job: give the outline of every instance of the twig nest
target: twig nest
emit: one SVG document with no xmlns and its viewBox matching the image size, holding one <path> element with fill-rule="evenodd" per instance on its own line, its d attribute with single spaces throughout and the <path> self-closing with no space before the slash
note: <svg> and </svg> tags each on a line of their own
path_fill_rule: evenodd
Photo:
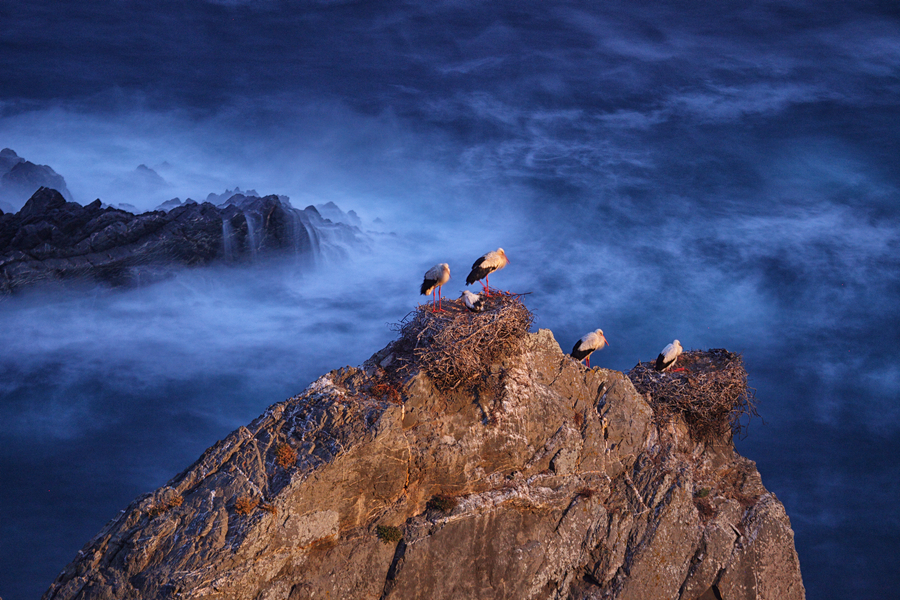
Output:
<svg viewBox="0 0 900 600">
<path fill-rule="evenodd" d="M 640 362 L 627 375 L 640 393 L 649 395 L 657 423 L 667 423 L 677 414 L 681 415 L 687 424 L 692 437 L 697 441 L 710 442 L 724 438 L 729 432 L 733 435 L 740 435 L 743 417 L 758 416 L 754 401 L 754 390 L 748 386 L 747 375 L 741 356 L 723 349 L 712 349 L 706 352 L 696 351 L 684 352 L 675 365 L 686 369 L 677 373 L 655 371 L 654 362 Z"/>
<path fill-rule="evenodd" d="M 484 312 L 474 313 L 467 310 L 461 300 L 444 300 L 444 312 L 433 312 L 430 307 L 420 306 L 395 326 L 401 337 L 391 345 L 391 352 L 398 369 L 405 370 L 417 368 L 427 373 L 438 390 L 448 391 L 461 387 L 476 386 L 490 376 L 491 366 L 515 354 L 534 320 L 534 316 L 525 306 L 517 295 L 497 291 L 487 298 Z"/>
</svg>

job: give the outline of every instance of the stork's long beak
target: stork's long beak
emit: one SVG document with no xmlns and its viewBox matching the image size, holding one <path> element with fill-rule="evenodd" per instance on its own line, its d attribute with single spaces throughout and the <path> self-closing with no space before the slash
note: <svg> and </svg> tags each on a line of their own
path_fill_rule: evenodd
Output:
<svg viewBox="0 0 900 600">
<path fill-rule="evenodd" d="M 603 338 L 606 343 L 607 347 L 608 346 L 610 345 L 608 341 L 605 337 L 605 335 Z"/>
</svg>

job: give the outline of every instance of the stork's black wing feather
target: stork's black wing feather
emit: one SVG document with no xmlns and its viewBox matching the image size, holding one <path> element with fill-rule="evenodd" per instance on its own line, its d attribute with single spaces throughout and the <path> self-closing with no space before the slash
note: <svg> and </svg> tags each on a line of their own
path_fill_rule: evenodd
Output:
<svg viewBox="0 0 900 600">
<path fill-rule="evenodd" d="M 426 295 L 430 293 L 433 287 L 437 285 L 438 281 L 433 279 L 425 278 L 421 287 L 420 294 Z"/>
<path fill-rule="evenodd" d="M 470 285 L 476 281 L 484 278 L 492 272 L 491 270 L 480 267 L 486 261 L 486 255 L 481 257 L 473 263 L 471 272 L 466 279 L 466 285 Z"/>
<path fill-rule="evenodd" d="M 658 355 L 656 362 L 655 369 L 658 371 L 662 371 L 672 364 L 675 360 L 667 362 L 665 361 L 665 357 L 662 353 Z"/>
<path fill-rule="evenodd" d="M 473 267 L 473 269 L 467 277 L 466 280 L 466 284 L 469 285 L 486 277 L 496 269 L 490 268 L 477 267 Z"/>
<path fill-rule="evenodd" d="M 580 339 L 575 345 L 570 355 L 577 360 L 582 360 L 588 356 L 593 352 L 593 349 L 582 349 L 582 342 Z"/>
</svg>

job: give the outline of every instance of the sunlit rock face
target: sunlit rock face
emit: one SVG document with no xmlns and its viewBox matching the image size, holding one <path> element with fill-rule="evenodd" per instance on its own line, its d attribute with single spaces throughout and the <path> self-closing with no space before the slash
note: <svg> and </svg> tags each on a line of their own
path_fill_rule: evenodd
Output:
<svg viewBox="0 0 900 600">
<path fill-rule="evenodd" d="M 422 371 L 391 379 L 391 349 L 380 351 L 362 368 L 344 368 L 326 374 L 299 395 L 270 407 L 262 416 L 223 439 L 164 487 L 134 501 L 79 552 L 44 595 L 45 600 L 135 598 L 346 599 L 469 598 L 499 599 L 590 598 L 643 599 L 803 599 L 805 595 L 790 523 L 780 502 L 764 488 L 753 462 L 737 455 L 729 438 L 706 446 L 693 441 L 682 421 L 656 426 L 649 405 L 620 371 L 589 370 L 562 353 L 550 331 L 527 334 L 519 351 L 493 367 L 494 384 L 472 391 L 439 392 Z"/>
<path fill-rule="evenodd" d="M 272 255 L 293 255 L 313 262 L 319 256 L 340 256 L 363 238 L 358 228 L 324 221 L 313 207 L 302 210 L 294 209 L 286 198 L 277 196 L 256 197 L 234 196 L 219 207 L 209 203 L 185 203 L 166 211 L 154 211 L 138 215 L 113 207 L 105 207 L 97 200 L 85 206 L 67 201 L 58 190 L 41 187 L 18 213 L 0 215 L 0 292 L 7 292 L 42 281 L 84 278 L 120 285 L 145 283 L 169 275 L 173 267 L 203 265 L 216 261 L 245 262 Z"/>
</svg>

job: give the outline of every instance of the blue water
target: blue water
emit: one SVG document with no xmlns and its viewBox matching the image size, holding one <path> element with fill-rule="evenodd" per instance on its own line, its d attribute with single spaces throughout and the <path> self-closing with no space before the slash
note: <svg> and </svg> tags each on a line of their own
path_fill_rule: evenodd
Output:
<svg viewBox="0 0 900 600">
<path fill-rule="evenodd" d="M 0 145 L 62 174 L 77 201 L 130 202 L 146 210 L 174 196 L 199 198 L 234 186 L 290 196 L 295 207 L 331 201 L 357 211 L 372 234 L 371 244 L 311 270 L 290 262 L 182 272 L 171 280 L 133 291 L 78 288 L 35 290 L 0 301 L 0 594 L 6 600 L 36 598 L 86 541 L 134 497 L 163 484 L 217 440 L 331 368 L 360 363 L 392 338 L 390 327 L 416 305 L 422 274 L 435 263 L 449 262 L 453 276 L 445 291 L 455 296 L 473 259 L 502 245 L 512 263 L 490 283 L 525 293 L 540 327 L 550 328 L 566 350 L 585 332 L 601 327 L 611 343 L 591 363 L 626 370 L 677 337 L 688 348 L 724 347 L 743 354 L 761 412 L 738 449 L 758 463 L 765 484 L 784 502 L 792 522 L 809 599 L 892 597 L 900 579 L 892 560 L 900 550 L 897 511 L 900 370 L 895 359 L 900 334 L 900 17 L 894 2 L 641 3 L 501 2 L 309 2 L 300 10 L 269 1 L 133 2 L 127 12 L 108 0 L 76 5 L 14 0 L 0 6 L 0 103 Z M 133 174 L 140 163 L 155 169 L 166 185 L 153 187 Z"/>
</svg>

